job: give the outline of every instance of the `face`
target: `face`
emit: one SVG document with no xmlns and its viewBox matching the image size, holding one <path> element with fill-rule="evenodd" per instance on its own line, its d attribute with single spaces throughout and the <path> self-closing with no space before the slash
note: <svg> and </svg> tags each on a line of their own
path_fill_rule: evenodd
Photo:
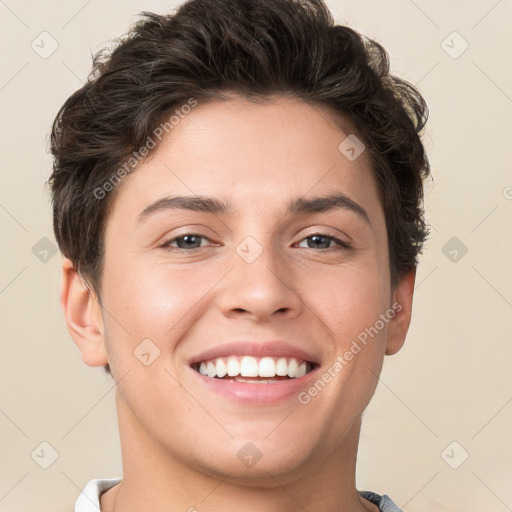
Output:
<svg viewBox="0 0 512 512">
<path fill-rule="evenodd" d="M 161 453 L 212 474 L 237 473 L 240 478 L 300 471 L 328 458 L 352 432 L 375 389 L 384 354 L 396 351 L 403 341 L 406 304 L 393 308 L 402 290 L 391 290 L 385 218 L 366 153 L 352 160 L 337 148 L 351 132 L 340 128 L 327 111 L 302 102 L 280 98 L 260 106 L 240 99 L 199 104 L 175 126 L 151 158 L 123 179 L 107 223 L 102 288 L 101 334 L 110 367 L 117 382 L 118 406 L 126 420 Z M 216 348 L 240 362 L 244 356 L 272 357 L 274 362 L 291 355 L 310 362 L 307 375 L 293 378 L 282 376 L 275 382 L 255 383 L 203 376 L 191 363 L 213 358 Z M 240 463 L 245 455 L 258 457 L 262 458 L 252 467 Z M 158 200 L 180 196 L 197 202 L 178 202 Z M 311 200 L 339 196 L 329 204 Z M 226 208 L 211 208 L 215 201 Z"/>
</svg>

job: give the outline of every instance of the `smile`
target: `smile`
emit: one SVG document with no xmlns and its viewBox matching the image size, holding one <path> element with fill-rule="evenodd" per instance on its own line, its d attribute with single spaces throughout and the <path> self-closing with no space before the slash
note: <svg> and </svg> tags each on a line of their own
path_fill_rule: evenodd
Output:
<svg viewBox="0 0 512 512">
<path fill-rule="evenodd" d="M 302 360 L 292 357 L 288 358 L 284 357 L 270 357 L 234 356 L 220 357 L 206 361 L 202 361 L 194 364 L 191 366 L 202 375 L 211 378 L 230 380 L 241 382 L 267 383 L 287 379 L 294 379 L 302 377 L 314 369 L 315 364 L 308 361 Z M 248 377 L 252 379 L 243 379 Z"/>
</svg>

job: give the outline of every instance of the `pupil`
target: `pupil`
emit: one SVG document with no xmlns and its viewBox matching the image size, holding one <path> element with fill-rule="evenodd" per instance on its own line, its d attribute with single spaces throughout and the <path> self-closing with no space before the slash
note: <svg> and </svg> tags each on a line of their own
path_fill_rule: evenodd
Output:
<svg viewBox="0 0 512 512">
<path fill-rule="evenodd" d="M 311 240 L 315 240 L 318 241 L 318 239 L 323 239 L 325 240 L 324 244 L 320 244 L 324 246 L 327 244 L 327 246 L 328 246 L 329 242 L 329 240 L 327 240 L 327 237 L 323 235 L 313 235 L 313 236 L 309 238 L 311 238 Z M 329 248 L 327 247 L 325 247 L 323 248 Z"/>
<path fill-rule="evenodd" d="M 199 237 L 198 237 L 194 235 L 186 235 L 178 239 L 178 245 L 180 248 L 184 248 L 179 246 L 185 245 L 185 248 L 189 248 L 191 246 L 186 244 L 186 241 L 192 239 L 196 239 L 196 243 Z M 185 244 L 183 243 L 181 242 L 185 242 Z"/>
</svg>

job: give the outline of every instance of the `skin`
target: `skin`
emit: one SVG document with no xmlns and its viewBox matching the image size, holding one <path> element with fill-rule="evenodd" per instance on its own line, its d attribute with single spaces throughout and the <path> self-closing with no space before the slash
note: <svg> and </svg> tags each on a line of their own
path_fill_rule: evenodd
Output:
<svg viewBox="0 0 512 512">
<path fill-rule="evenodd" d="M 116 400 L 123 460 L 123 481 L 100 496 L 103 512 L 154 511 L 206 511 L 335 512 L 377 511 L 377 507 L 356 494 L 355 467 L 362 414 L 375 391 L 384 356 L 396 353 L 404 343 L 410 322 L 415 272 L 409 273 L 391 290 L 385 217 L 366 153 L 351 162 L 337 148 L 350 132 L 346 121 L 343 130 L 326 109 L 293 99 L 281 98 L 260 106 L 235 97 L 228 101 L 201 103 L 179 122 L 150 157 L 136 171 L 123 178 L 107 222 L 101 304 L 76 273 L 69 259 L 63 258 L 61 300 L 68 328 L 87 366 L 110 365 L 116 383 Z M 358 334 L 374 324 L 397 301 L 402 310 L 305 406 L 293 398 L 271 406 L 241 406 L 208 390 L 188 368 L 187 361 L 204 350 L 237 339 L 282 339 L 316 353 L 324 369 L 349 349 Z M 163 196 L 198 194 L 228 201 L 235 212 L 228 215 L 179 210 L 161 211 L 138 226 L 136 217 L 147 206 Z M 366 210 L 372 226 L 347 208 L 305 215 L 285 215 L 285 207 L 291 199 L 324 195 L 334 190 L 344 193 Z M 262 254 L 250 265 L 236 253 L 237 245 L 250 235 L 261 245 Z M 147 337 L 159 348 L 160 354 L 150 366 L 143 365 L 132 352 Z M 242 465 L 236 452 L 250 440 L 263 455 L 252 468 Z M 196 245 L 173 242 L 174 251 L 160 247 L 166 240 L 187 234 L 202 235 Z M 315 233 L 324 233 L 351 243 L 352 250 L 340 248 L 333 239 L 311 240 Z"/>
</svg>

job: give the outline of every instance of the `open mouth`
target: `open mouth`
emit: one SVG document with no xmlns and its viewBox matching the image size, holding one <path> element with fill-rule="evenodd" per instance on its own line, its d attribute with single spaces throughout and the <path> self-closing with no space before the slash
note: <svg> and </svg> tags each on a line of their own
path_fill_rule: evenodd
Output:
<svg viewBox="0 0 512 512">
<path fill-rule="evenodd" d="M 268 383 L 300 378 L 314 370 L 318 365 L 315 363 L 291 357 L 276 357 L 230 356 L 228 357 L 221 357 L 191 364 L 192 368 L 202 375 L 209 378 L 230 381 L 253 383 Z"/>
</svg>

